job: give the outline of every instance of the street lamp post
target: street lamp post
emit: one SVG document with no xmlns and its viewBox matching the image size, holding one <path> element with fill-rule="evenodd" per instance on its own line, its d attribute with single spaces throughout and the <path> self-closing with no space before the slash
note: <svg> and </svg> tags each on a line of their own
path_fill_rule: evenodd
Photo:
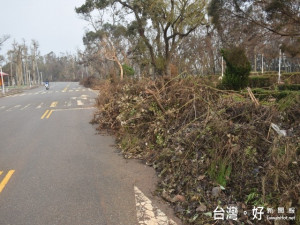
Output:
<svg viewBox="0 0 300 225">
<path fill-rule="evenodd" d="M 28 70 L 29 78 L 29 86 L 31 89 L 31 83 L 30 70 Z"/>
<path fill-rule="evenodd" d="M 1 78 L 2 88 L 2 93 L 5 94 L 5 87 L 3 86 L 5 86 L 3 77 L 2 68 L 0 65 Z"/>
</svg>

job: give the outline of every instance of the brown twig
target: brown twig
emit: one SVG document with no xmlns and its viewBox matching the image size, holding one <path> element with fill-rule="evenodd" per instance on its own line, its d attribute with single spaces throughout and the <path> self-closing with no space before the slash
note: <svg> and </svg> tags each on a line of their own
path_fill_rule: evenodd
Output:
<svg viewBox="0 0 300 225">
<path fill-rule="evenodd" d="M 165 109 L 164 108 L 161 104 L 159 100 L 154 92 L 155 91 L 149 90 L 151 89 L 146 89 L 145 93 L 146 92 L 148 94 L 154 95 L 153 96 L 154 98 L 161 110 L 165 113 Z"/>
<path fill-rule="evenodd" d="M 260 105 L 258 101 L 255 97 L 250 87 L 247 87 L 247 90 L 251 99 L 255 104 L 257 106 L 259 106 Z"/>
</svg>

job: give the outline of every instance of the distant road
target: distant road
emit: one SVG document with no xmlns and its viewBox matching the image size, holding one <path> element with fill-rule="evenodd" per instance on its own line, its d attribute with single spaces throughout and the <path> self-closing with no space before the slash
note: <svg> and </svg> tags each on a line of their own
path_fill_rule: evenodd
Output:
<svg viewBox="0 0 300 225">
<path fill-rule="evenodd" d="M 97 94 L 93 91 L 78 85 L 78 83 L 66 82 L 64 83 L 52 83 L 48 91 L 43 87 L 26 91 L 20 94 L 0 98 L 0 225 L 7 225 L 118 225 L 152 224 L 144 214 L 144 221 L 139 211 L 140 201 L 146 201 L 148 206 L 152 204 L 158 206 L 175 220 L 169 207 L 159 202 L 159 198 L 151 196 L 155 186 L 156 178 L 154 171 L 136 161 L 123 159 L 114 146 L 114 140 L 109 136 L 102 136 L 96 133 L 95 127 L 89 124 L 95 109 L 93 105 Z M 159 219 L 165 220 L 162 224 L 176 224 L 171 222 L 162 215 L 158 218 L 152 213 L 154 224 L 158 224 Z M 143 196 L 142 192 L 153 201 L 149 203 Z"/>
</svg>

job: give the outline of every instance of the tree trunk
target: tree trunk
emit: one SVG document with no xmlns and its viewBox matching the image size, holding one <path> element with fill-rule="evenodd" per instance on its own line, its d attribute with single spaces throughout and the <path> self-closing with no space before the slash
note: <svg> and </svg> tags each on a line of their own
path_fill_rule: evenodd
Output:
<svg viewBox="0 0 300 225">
<path fill-rule="evenodd" d="M 17 85 L 20 86 L 23 84 L 23 75 L 22 71 L 23 73 L 22 68 L 22 50 L 20 46 L 19 49 L 17 51 L 17 62 L 16 69 L 17 81 Z"/>
<path fill-rule="evenodd" d="M 120 80 L 123 80 L 123 68 L 120 62 L 117 58 L 116 56 L 115 59 L 115 63 L 116 61 L 118 65 L 120 70 Z"/>
</svg>

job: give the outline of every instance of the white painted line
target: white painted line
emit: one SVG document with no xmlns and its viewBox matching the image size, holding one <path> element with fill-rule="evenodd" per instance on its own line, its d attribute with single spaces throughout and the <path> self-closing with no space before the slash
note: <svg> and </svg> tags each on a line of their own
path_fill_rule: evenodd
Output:
<svg viewBox="0 0 300 225">
<path fill-rule="evenodd" d="M 95 109 L 95 107 L 83 107 L 79 108 L 74 108 L 60 109 L 55 109 L 52 111 L 64 111 L 79 110 L 86 110 Z"/>
<path fill-rule="evenodd" d="M 77 100 L 77 105 L 80 106 L 84 105 L 84 104 L 81 100 Z"/>
<path fill-rule="evenodd" d="M 5 106 L 1 106 L 0 109 L 5 109 L 7 107 Z"/>
<path fill-rule="evenodd" d="M 69 92 L 73 92 L 73 90 L 69 90 Z"/>
<path fill-rule="evenodd" d="M 20 110 L 24 110 L 30 106 L 32 104 L 27 104 L 27 105 L 20 109 Z"/>
<path fill-rule="evenodd" d="M 162 211 L 152 204 L 152 201 L 148 198 L 135 186 L 134 185 L 135 198 L 137 214 L 137 219 L 139 224 L 144 225 L 177 225 L 174 221 L 168 218 Z"/>
<path fill-rule="evenodd" d="M 81 95 L 80 98 L 84 100 L 86 100 L 88 97 L 88 95 Z"/>
<path fill-rule="evenodd" d="M 43 102 L 39 104 L 36 108 L 37 109 L 41 108 L 44 104 Z"/>
<path fill-rule="evenodd" d="M 7 111 L 12 111 L 13 110 L 21 107 L 21 105 L 17 105 L 13 107 L 6 110 Z"/>
</svg>

